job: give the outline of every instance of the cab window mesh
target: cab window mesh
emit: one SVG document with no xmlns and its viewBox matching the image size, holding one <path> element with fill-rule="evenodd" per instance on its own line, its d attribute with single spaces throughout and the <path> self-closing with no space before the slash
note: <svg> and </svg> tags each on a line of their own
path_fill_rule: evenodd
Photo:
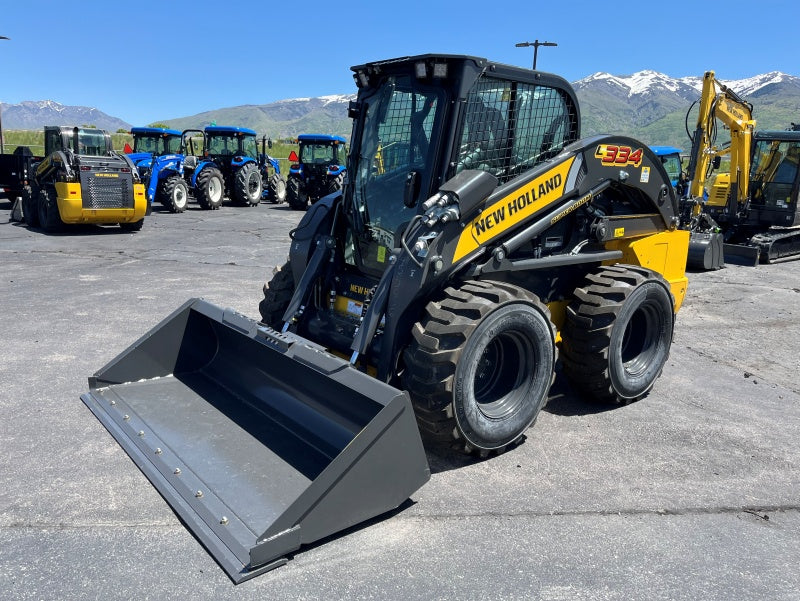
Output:
<svg viewBox="0 0 800 601">
<path fill-rule="evenodd" d="M 468 94 L 458 157 L 456 172 L 466 169 L 482 169 L 495 175 L 503 183 L 555 155 L 568 144 L 575 140 L 577 116 L 563 93 L 557 89 L 551 87 L 495 80 L 487 77 L 480 80 Z"/>
</svg>

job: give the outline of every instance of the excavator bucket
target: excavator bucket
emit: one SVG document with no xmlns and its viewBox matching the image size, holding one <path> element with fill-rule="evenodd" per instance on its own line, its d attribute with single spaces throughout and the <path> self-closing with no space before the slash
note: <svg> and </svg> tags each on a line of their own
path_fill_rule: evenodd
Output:
<svg viewBox="0 0 800 601">
<path fill-rule="evenodd" d="M 431 475 L 407 394 L 376 380 L 301 337 L 279 333 L 233 311 L 221 309 L 201 299 L 191 299 L 89 379 L 90 391 L 80 397 L 236 583 L 286 563 L 289 555 L 303 546 L 401 506 Z"/>
</svg>

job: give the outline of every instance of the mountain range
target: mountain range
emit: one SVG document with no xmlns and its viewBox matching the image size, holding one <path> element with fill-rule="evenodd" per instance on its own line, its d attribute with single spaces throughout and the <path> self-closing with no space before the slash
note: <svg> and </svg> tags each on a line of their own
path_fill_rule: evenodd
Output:
<svg viewBox="0 0 800 601">
<path fill-rule="evenodd" d="M 700 95 L 703 77 L 673 78 L 655 71 L 647 70 L 624 76 L 596 73 L 573 83 L 581 106 L 583 136 L 601 133 L 614 133 L 632 136 L 649 144 L 667 144 L 685 148 L 689 145 L 686 130 L 687 111 L 689 128 L 693 129 L 697 111 L 688 112 Z M 262 105 L 245 105 L 218 109 L 190 116 L 165 119 L 159 121 L 177 129 L 200 128 L 211 123 L 245 126 L 274 138 L 293 137 L 301 133 L 318 132 L 350 136 L 351 122 L 347 116 L 348 102 L 356 97 L 352 94 L 289 99 Z M 800 122 L 800 78 L 778 72 L 772 72 L 745 79 L 722 82 L 754 105 L 754 113 L 759 129 L 784 129 L 792 122 Z M 16 104 L 2 104 L 3 127 L 7 129 L 39 129 L 46 124 L 92 124 L 111 131 L 130 128 L 131 124 L 90 107 L 65 106 L 53 101 L 27 102 Z"/>
</svg>

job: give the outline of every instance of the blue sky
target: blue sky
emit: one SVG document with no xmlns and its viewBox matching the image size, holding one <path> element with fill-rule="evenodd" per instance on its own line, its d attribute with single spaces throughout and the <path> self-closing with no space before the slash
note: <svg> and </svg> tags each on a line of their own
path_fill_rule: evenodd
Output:
<svg viewBox="0 0 800 601">
<path fill-rule="evenodd" d="M 602 70 L 619 76 L 650 68 L 674 77 L 697 75 L 712 68 L 721 79 L 739 79 L 775 70 L 800 76 L 799 49 L 790 31 L 800 23 L 800 2 L 775 0 L 710 2 L 701 0 L 622 2 L 535 0 L 496 2 L 390 1 L 296 2 L 299 14 L 291 15 L 292 2 L 281 2 L 278 12 L 270 9 L 278 3 L 261 1 L 127 2 L 76 0 L 72 2 L 1 0 L 0 33 L 11 39 L 0 43 L 0 102 L 50 99 L 64 104 L 92 106 L 137 126 L 229 106 L 268 103 L 279 99 L 355 92 L 349 66 L 374 60 L 432 52 L 475 55 L 514 65 L 531 66 L 534 48 L 516 48 L 517 41 L 556 41 L 557 48 L 539 48 L 538 67 L 573 81 Z"/>
</svg>

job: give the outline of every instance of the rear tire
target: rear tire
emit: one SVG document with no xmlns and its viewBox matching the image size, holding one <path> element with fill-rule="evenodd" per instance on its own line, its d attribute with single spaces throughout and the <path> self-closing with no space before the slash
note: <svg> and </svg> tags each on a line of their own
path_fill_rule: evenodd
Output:
<svg viewBox="0 0 800 601">
<path fill-rule="evenodd" d="M 568 306 L 563 335 L 562 351 L 564 372 L 574 389 L 588 398 L 604 402 L 628 403 L 639 399 L 648 393 L 661 373 L 668 358 L 672 340 L 674 319 L 674 302 L 667 283 L 662 276 L 647 269 L 633 266 L 614 265 L 604 267 L 588 275 L 583 283 L 575 292 L 575 300 Z"/>
<path fill-rule="evenodd" d="M 175 175 L 166 179 L 160 184 L 157 194 L 159 201 L 173 213 L 180 213 L 184 212 L 188 204 L 188 186 L 181 176 Z"/>
<path fill-rule="evenodd" d="M 264 299 L 258 304 L 262 322 L 276 330 L 282 329 L 283 323 L 283 315 L 288 307 L 294 292 L 294 279 L 291 265 L 287 262 L 283 266 L 275 268 L 272 279 L 263 286 Z"/>
<path fill-rule="evenodd" d="M 55 232 L 61 230 L 64 225 L 59 213 L 57 202 L 57 194 L 54 187 L 48 185 L 39 189 L 38 196 L 38 219 L 40 227 L 48 232 Z"/>
<path fill-rule="evenodd" d="M 287 193 L 286 198 L 292 210 L 306 210 L 308 206 L 308 199 L 302 183 L 299 178 L 293 177 L 289 177 L 287 184 Z"/>
<path fill-rule="evenodd" d="M 203 209 L 212 210 L 219 209 L 222 204 L 224 193 L 224 181 L 223 176 L 220 170 L 214 167 L 206 167 L 201 170 L 196 179 L 195 192 L 198 203 Z"/>
<path fill-rule="evenodd" d="M 556 354 L 554 330 L 547 307 L 532 293 L 509 284 L 485 281 L 469 281 L 457 288 L 447 288 L 440 300 L 428 303 L 423 318 L 412 328 L 412 342 L 404 353 L 403 386 L 409 391 L 421 432 L 428 440 L 457 442 L 464 452 L 501 450 L 519 440 L 533 423 L 544 405 L 553 379 Z"/>
<path fill-rule="evenodd" d="M 256 164 L 252 162 L 248 162 L 241 166 L 235 174 L 234 181 L 233 199 L 235 203 L 244 206 L 254 206 L 259 204 L 261 200 L 263 189 L 263 184 L 261 175 Z"/>
</svg>

